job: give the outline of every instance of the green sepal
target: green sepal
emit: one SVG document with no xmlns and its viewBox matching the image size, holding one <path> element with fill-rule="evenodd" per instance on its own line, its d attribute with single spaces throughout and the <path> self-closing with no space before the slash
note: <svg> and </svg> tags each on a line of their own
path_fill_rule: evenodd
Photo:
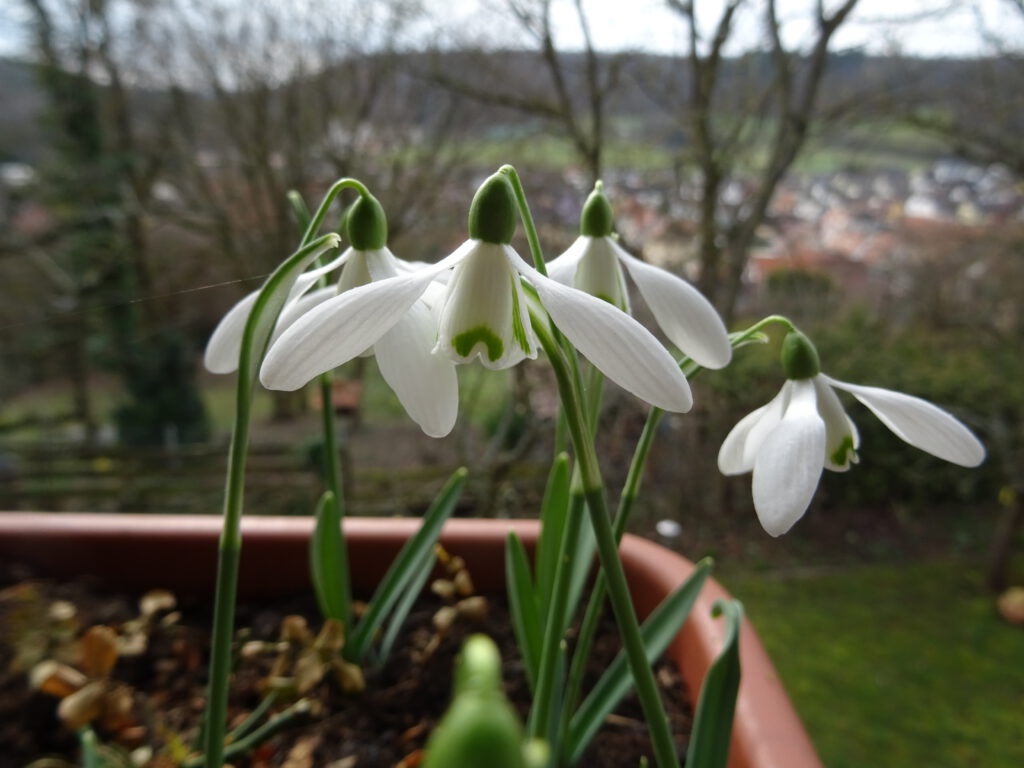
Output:
<svg viewBox="0 0 1024 768">
<path fill-rule="evenodd" d="M 365 251 L 379 250 L 386 247 L 388 234 L 386 216 L 383 208 L 378 200 L 370 194 L 363 194 L 350 207 L 344 217 L 344 223 L 348 239 L 354 250 Z"/>
<path fill-rule="evenodd" d="M 598 181 L 595 187 L 586 200 L 582 209 L 580 223 L 580 235 L 591 237 L 606 237 L 611 235 L 614 228 L 614 215 L 610 203 L 604 194 L 602 182 Z"/>
<path fill-rule="evenodd" d="M 501 173 L 495 173 L 482 183 L 474 196 L 469 211 L 468 226 L 470 238 L 493 244 L 510 244 L 514 234 L 517 218 L 517 206 L 512 186 L 507 176 Z"/>
<path fill-rule="evenodd" d="M 818 375 L 821 369 L 819 356 L 815 347 L 808 337 L 799 330 L 794 329 L 789 332 L 783 341 L 781 349 L 781 362 L 786 378 L 792 380 L 803 380 L 812 378 Z"/>
</svg>

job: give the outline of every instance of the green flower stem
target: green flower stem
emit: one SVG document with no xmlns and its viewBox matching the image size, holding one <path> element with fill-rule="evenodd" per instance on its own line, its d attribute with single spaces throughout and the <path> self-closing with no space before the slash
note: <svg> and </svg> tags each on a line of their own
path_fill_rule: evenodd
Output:
<svg viewBox="0 0 1024 768">
<path fill-rule="evenodd" d="M 325 482 L 333 497 L 331 501 L 323 506 L 322 514 L 327 518 L 324 522 L 329 529 L 340 531 L 339 574 L 342 582 L 339 586 L 342 602 L 340 615 L 327 617 L 341 621 L 346 628 L 351 627 L 351 606 L 352 602 L 347 548 L 342 527 L 342 520 L 345 514 L 342 478 L 340 470 L 340 455 L 337 439 L 337 428 L 333 405 L 333 373 L 329 371 L 317 377 L 320 396 L 324 451 L 323 456 Z M 315 237 L 334 198 L 344 189 L 351 188 L 363 196 L 369 196 L 367 188 L 357 180 L 345 178 L 338 181 L 329 189 L 315 215 L 310 218 L 300 198 L 292 203 L 306 228 L 300 247 L 304 246 Z M 321 283 L 326 281 L 322 276 Z"/>
<path fill-rule="evenodd" d="M 564 698 L 565 702 L 559 732 L 567 732 L 573 712 L 580 698 L 586 665 L 597 629 L 606 593 L 605 573 L 600 572 L 597 576 L 581 625 L 568 677 L 567 687 Z M 620 498 L 613 524 L 615 538 L 618 543 L 624 534 L 645 470 L 648 457 L 659 426 L 665 412 L 655 407 L 650 410 L 633 455 Z M 752 338 L 764 327 L 773 323 L 783 324 L 790 331 L 794 326 L 785 316 L 771 315 L 759 321 L 744 331 L 734 335 L 729 339 L 734 349 Z M 691 380 L 705 370 L 687 357 L 679 363 L 684 373 Z"/>
<path fill-rule="evenodd" d="M 677 768 L 679 764 L 664 708 L 659 695 L 651 666 L 647 662 L 644 647 L 608 512 L 600 470 L 586 417 L 567 365 L 556 342 L 538 317 L 535 326 L 538 338 L 552 364 L 576 453 L 587 508 L 595 535 L 602 570 L 606 575 L 613 610 L 638 694 L 650 732 L 657 764 L 661 768 Z"/>
<path fill-rule="evenodd" d="M 535 267 L 542 275 L 547 276 L 547 271 L 536 227 L 532 217 L 521 181 L 514 167 L 510 165 L 504 165 L 498 170 L 507 176 L 511 182 L 526 234 L 527 239 Z"/>
<path fill-rule="evenodd" d="M 541 649 L 539 669 L 533 704 L 530 711 L 528 726 L 528 737 L 551 741 L 550 728 L 556 674 L 566 620 L 565 615 L 568 608 L 568 599 L 572 578 L 574 553 L 573 549 L 579 537 L 583 516 L 584 498 L 576 493 L 572 493 L 567 522 L 561 541 L 552 589 L 552 597 L 548 606 Z"/>
<path fill-rule="evenodd" d="M 209 768 L 221 768 L 224 762 L 224 738 L 231 660 L 231 648 L 237 592 L 238 568 L 241 551 L 241 518 L 243 511 L 245 468 L 248 450 L 253 384 L 253 362 L 249 348 L 249 326 L 243 339 L 236 384 L 236 402 L 235 421 L 229 450 L 222 529 L 219 541 L 218 562 L 215 591 L 208 693 L 205 717 L 204 743 L 205 765 Z M 330 204 L 343 189 L 350 188 L 365 196 L 369 191 L 357 180 L 345 178 L 334 183 L 306 228 L 300 249 L 311 244 L 325 217 Z M 260 349 L 257 354 L 262 356 L 266 349 Z"/>
<path fill-rule="evenodd" d="M 340 192 L 346 189 L 352 189 L 356 191 L 362 196 L 369 196 L 369 191 L 362 183 L 355 179 L 349 178 L 344 178 L 337 181 L 330 187 L 317 211 L 307 226 L 301 242 L 302 246 L 312 241 L 321 227 L 330 205 Z"/>
<path fill-rule="evenodd" d="M 329 371 L 318 376 L 318 383 L 322 415 L 324 480 L 332 494 L 332 500 L 325 505 L 321 513 L 325 519 L 323 524 L 330 530 L 338 530 L 340 539 L 339 566 L 341 605 L 337 615 L 325 615 L 325 618 L 333 618 L 342 622 L 345 627 L 351 627 L 351 588 L 347 563 L 348 555 L 341 524 L 344 514 L 344 499 L 342 492 L 341 464 L 337 441 L 337 430 L 333 407 L 333 372 Z M 300 226 L 305 230 L 300 248 L 317 235 L 313 225 L 314 220 L 301 196 L 293 189 L 287 195 Z M 347 187 L 355 189 L 362 195 L 369 194 L 364 185 L 354 180 L 342 179 L 329 190 L 316 214 L 321 224 L 334 197 Z M 326 276 L 321 276 L 318 281 L 320 287 L 326 287 Z M 325 614 L 332 614 L 336 612 L 324 610 Z"/>
</svg>

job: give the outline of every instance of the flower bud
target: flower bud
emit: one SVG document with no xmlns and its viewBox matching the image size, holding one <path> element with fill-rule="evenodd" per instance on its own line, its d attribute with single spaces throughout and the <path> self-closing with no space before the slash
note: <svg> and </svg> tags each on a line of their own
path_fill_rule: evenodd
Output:
<svg viewBox="0 0 1024 768">
<path fill-rule="evenodd" d="M 522 728 L 501 688 L 501 660 L 494 642 L 482 635 L 474 635 L 467 640 L 457 665 L 454 701 L 428 742 L 423 768 L 526 768 Z"/>
<path fill-rule="evenodd" d="M 359 197 L 349 209 L 344 219 L 347 236 L 352 248 L 359 251 L 368 251 L 379 250 L 387 246 L 387 220 L 382 206 L 374 196 L 367 194 Z"/>
<path fill-rule="evenodd" d="M 603 193 L 603 184 L 599 180 L 585 202 L 581 213 L 580 228 L 581 235 L 591 237 L 605 237 L 610 236 L 614 228 L 614 218 L 613 211 L 609 202 Z"/>
<path fill-rule="evenodd" d="M 812 378 L 820 373 L 820 360 L 816 349 L 808 337 L 800 331 L 794 329 L 788 333 L 783 342 L 781 350 L 781 362 L 786 378 L 792 380 L 803 380 Z"/>
<path fill-rule="evenodd" d="M 470 206 L 468 226 L 470 238 L 488 243 L 501 244 L 510 244 L 516 227 L 517 207 L 511 183 L 503 173 L 495 173 L 482 183 L 477 191 Z"/>
</svg>

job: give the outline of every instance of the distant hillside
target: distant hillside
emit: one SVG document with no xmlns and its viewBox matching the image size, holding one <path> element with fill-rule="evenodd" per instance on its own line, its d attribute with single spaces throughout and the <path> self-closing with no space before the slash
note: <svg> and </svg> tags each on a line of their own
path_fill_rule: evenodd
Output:
<svg viewBox="0 0 1024 768">
<path fill-rule="evenodd" d="M 503 92 L 522 99 L 534 98 L 547 87 L 551 79 L 535 51 L 497 51 L 485 54 L 471 51 L 397 54 L 397 68 L 407 76 L 398 96 L 389 106 L 387 118 L 419 125 L 431 118 L 433 112 L 444 109 L 450 94 L 429 75 L 441 71 L 448 80 L 470 81 L 478 91 Z M 935 96 L 931 103 L 947 101 L 952 105 L 960 86 L 968 79 L 974 62 L 961 59 L 907 60 L 848 53 L 833 55 L 822 97 L 822 106 L 865 92 L 884 95 L 891 85 L 912 85 Z M 691 80 L 684 60 L 662 56 L 622 54 L 620 87 L 607 102 L 608 115 L 640 129 L 630 133 L 639 138 L 659 133 L 660 139 L 675 142 L 679 127 L 673 120 Z M 46 103 L 30 63 L 0 57 L 0 161 L 39 162 L 45 150 L 45 132 L 39 129 Z M 721 110 L 745 108 L 740 99 L 730 104 L 731 93 L 750 92 L 750 78 L 770 77 L 767 53 L 757 53 L 723 62 Z M 165 94 L 158 91 L 135 90 L 130 95 L 142 121 L 159 120 L 160 105 L 166 105 Z M 585 63 L 581 54 L 568 54 L 563 57 L 570 93 L 585 94 Z M 480 127 L 504 125 L 521 120 L 522 111 L 490 105 L 478 110 Z M 745 82 L 745 88 L 730 88 L 731 82 Z M 884 100 L 874 107 L 884 114 Z M 311 87 L 322 72 L 309 79 Z"/>
</svg>

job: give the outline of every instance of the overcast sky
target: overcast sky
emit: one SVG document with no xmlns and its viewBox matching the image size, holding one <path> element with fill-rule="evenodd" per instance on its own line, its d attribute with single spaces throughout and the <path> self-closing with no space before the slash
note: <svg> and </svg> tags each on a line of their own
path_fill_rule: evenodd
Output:
<svg viewBox="0 0 1024 768">
<path fill-rule="evenodd" d="M 858 49 L 874 54 L 893 52 L 919 56 L 971 56 L 986 51 L 982 30 L 998 34 L 1003 40 L 1015 42 L 1018 51 L 1024 43 L 1024 16 L 1011 8 L 1011 0 L 861 0 L 851 21 L 836 34 L 833 50 Z M 583 0 L 595 43 L 602 50 L 637 49 L 661 53 L 677 53 L 685 49 L 685 31 L 676 14 L 667 9 L 664 0 Z M 481 6 L 499 7 L 503 0 L 422 0 L 426 6 L 443 15 L 454 27 L 481 28 Z M 798 44 L 810 29 L 814 0 L 777 0 L 788 44 Z M 23 38 L 19 26 L 22 8 L 19 0 L 4 0 L 0 5 L 0 55 L 17 55 Z M 559 48 L 566 49 L 580 48 L 582 39 L 572 0 L 553 0 Z M 734 53 L 750 48 L 763 39 L 763 20 L 759 13 L 740 14 L 729 52 Z M 705 29 L 709 29 L 720 13 L 725 0 L 696 0 L 700 20 Z M 492 38 L 512 42 L 508 30 L 492 27 Z M 323 0 L 323 11 L 329 12 L 332 0 Z M 839 0 L 826 0 L 826 9 L 836 6 Z M 750 6 L 760 5 L 756 0 L 747 0 Z"/>
<path fill-rule="evenodd" d="M 985 46 L 980 29 L 998 33 L 1004 40 L 1015 40 L 1019 49 L 1024 42 L 1024 17 L 1005 0 L 861 0 L 850 22 L 836 34 L 835 50 L 858 48 L 870 53 L 900 52 L 907 55 L 926 56 L 968 56 L 983 53 Z M 675 53 L 686 49 L 686 31 L 677 14 L 667 8 L 664 0 L 583 0 L 596 47 L 606 50 L 639 49 L 662 53 Z M 788 44 L 796 44 L 810 30 L 815 2 L 811 0 L 777 0 Z M 554 0 L 554 12 L 561 49 L 582 47 L 582 38 L 573 3 L 567 0 Z M 761 13 L 739 13 L 731 51 L 733 53 L 750 48 L 763 39 L 763 18 Z M 696 0 L 699 19 L 705 30 L 711 29 L 720 14 L 725 0 Z M 470 17 L 477 6 L 476 0 L 458 0 Z M 839 4 L 836 0 L 826 0 L 827 11 Z M 760 4 L 755 0 L 748 0 L 751 10 Z M 484 0 L 496 4 L 501 0 Z"/>
</svg>

